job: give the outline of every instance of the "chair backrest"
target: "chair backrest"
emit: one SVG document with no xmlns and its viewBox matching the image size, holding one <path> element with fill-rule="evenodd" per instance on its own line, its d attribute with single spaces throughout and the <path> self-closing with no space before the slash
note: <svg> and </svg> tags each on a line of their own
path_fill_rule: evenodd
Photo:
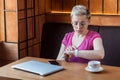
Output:
<svg viewBox="0 0 120 80">
<path fill-rule="evenodd" d="M 40 57 L 47 58 L 49 58 L 56 59 L 57 55 L 58 55 L 61 44 L 62 38 L 64 37 L 65 33 L 72 31 L 72 27 L 71 24 L 67 24 L 63 23 L 65 24 L 61 23 L 45 23 L 43 27 L 42 34 L 41 47 L 41 51 L 40 55 L 41 53 Z"/>
<path fill-rule="evenodd" d="M 120 27 L 106 27 L 102 26 L 104 27 L 100 27 L 99 32 L 101 34 L 103 41 L 103 43 L 105 51 L 105 56 L 103 60 L 102 59 L 102 64 L 110 65 L 115 66 L 120 66 L 120 61 L 119 63 L 120 59 Z"/>
<path fill-rule="evenodd" d="M 41 46 L 41 50 L 40 57 L 45 58 L 47 58 L 56 59 L 57 55 L 58 55 L 61 44 L 61 42 L 65 34 L 66 33 L 72 31 L 73 31 L 72 25 L 71 24 L 63 23 L 45 23 L 43 27 L 42 34 Z M 98 31 L 98 27 L 93 26 L 89 26 L 89 29 L 92 30 Z"/>
</svg>

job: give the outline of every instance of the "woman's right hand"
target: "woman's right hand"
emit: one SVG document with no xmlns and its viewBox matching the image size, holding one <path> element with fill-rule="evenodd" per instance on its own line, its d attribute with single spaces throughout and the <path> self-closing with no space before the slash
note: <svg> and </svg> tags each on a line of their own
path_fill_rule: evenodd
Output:
<svg viewBox="0 0 120 80">
<path fill-rule="evenodd" d="M 64 54 L 64 60 L 66 61 L 70 60 L 68 59 L 74 56 L 74 50 L 77 49 L 73 46 L 69 46 L 69 47 L 65 49 Z"/>
</svg>

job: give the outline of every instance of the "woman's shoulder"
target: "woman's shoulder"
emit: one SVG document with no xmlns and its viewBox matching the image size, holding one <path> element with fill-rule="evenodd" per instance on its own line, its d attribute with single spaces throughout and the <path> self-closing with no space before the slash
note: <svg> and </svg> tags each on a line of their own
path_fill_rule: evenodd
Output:
<svg viewBox="0 0 120 80">
<path fill-rule="evenodd" d="M 95 35 L 96 34 L 101 35 L 99 33 L 95 31 L 89 30 L 88 34 L 91 35 Z"/>
<path fill-rule="evenodd" d="M 73 32 L 69 32 L 65 34 L 66 37 L 71 36 L 75 33 Z"/>
<path fill-rule="evenodd" d="M 99 33 L 95 31 L 89 30 L 88 34 L 87 35 L 87 36 L 92 37 L 101 37 Z"/>
</svg>

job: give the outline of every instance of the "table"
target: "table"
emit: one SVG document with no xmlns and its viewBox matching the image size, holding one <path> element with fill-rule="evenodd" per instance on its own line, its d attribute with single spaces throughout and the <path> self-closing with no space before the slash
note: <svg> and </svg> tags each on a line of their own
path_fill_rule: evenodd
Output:
<svg viewBox="0 0 120 80">
<path fill-rule="evenodd" d="M 59 71 L 59 72 L 46 76 L 42 76 L 35 74 L 19 70 L 13 69 L 11 67 L 12 65 L 20 63 L 31 60 L 34 60 L 43 62 L 48 63 L 49 59 L 50 61 L 51 59 L 38 58 L 32 57 L 26 57 L 22 59 L 21 59 L 9 64 L 4 66 L 0 68 L 0 76 L 14 78 L 24 80 L 120 80 L 120 68 L 118 67 L 103 65 L 102 66 L 104 69 L 104 71 L 97 73 L 92 73 L 85 70 L 85 68 L 87 65 L 88 64 L 78 63 L 73 63 L 62 61 L 58 61 L 60 64 L 61 65 L 66 69 L 62 71 Z"/>
</svg>

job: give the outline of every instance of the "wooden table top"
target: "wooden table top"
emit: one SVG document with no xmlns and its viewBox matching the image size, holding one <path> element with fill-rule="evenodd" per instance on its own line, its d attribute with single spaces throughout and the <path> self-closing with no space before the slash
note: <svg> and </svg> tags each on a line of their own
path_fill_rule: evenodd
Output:
<svg viewBox="0 0 120 80">
<path fill-rule="evenodd" d="M 27 61 L 32 60 L 40 61 L 43 62 L 48 63 L 48 62 L 50 59 L 37 58 L 33 57 L 26 57 L 22 59 L 21 59 L 9 64 L 4 66 L 0 68 L 0 76 L 6 77 L 19 79 L 24 80 L 120 80 L 120 68 L 118 67 L 103 65 L 101 66 L 105 69 L 102 72 L 92 73 L 85 70 L 85 68 L 87 65 L 88 64 L 77 63 L 73 63 L 62 61 L 58 61 L 60 64 L 61 65 L 65 68 L 65 70 L 57 72 L 58 73 L 54 73 L 47 76 L 42 76 L 35 74 L 19 70 L 13 69 L 11 67 L 12 65 Z"/>
</svg>

